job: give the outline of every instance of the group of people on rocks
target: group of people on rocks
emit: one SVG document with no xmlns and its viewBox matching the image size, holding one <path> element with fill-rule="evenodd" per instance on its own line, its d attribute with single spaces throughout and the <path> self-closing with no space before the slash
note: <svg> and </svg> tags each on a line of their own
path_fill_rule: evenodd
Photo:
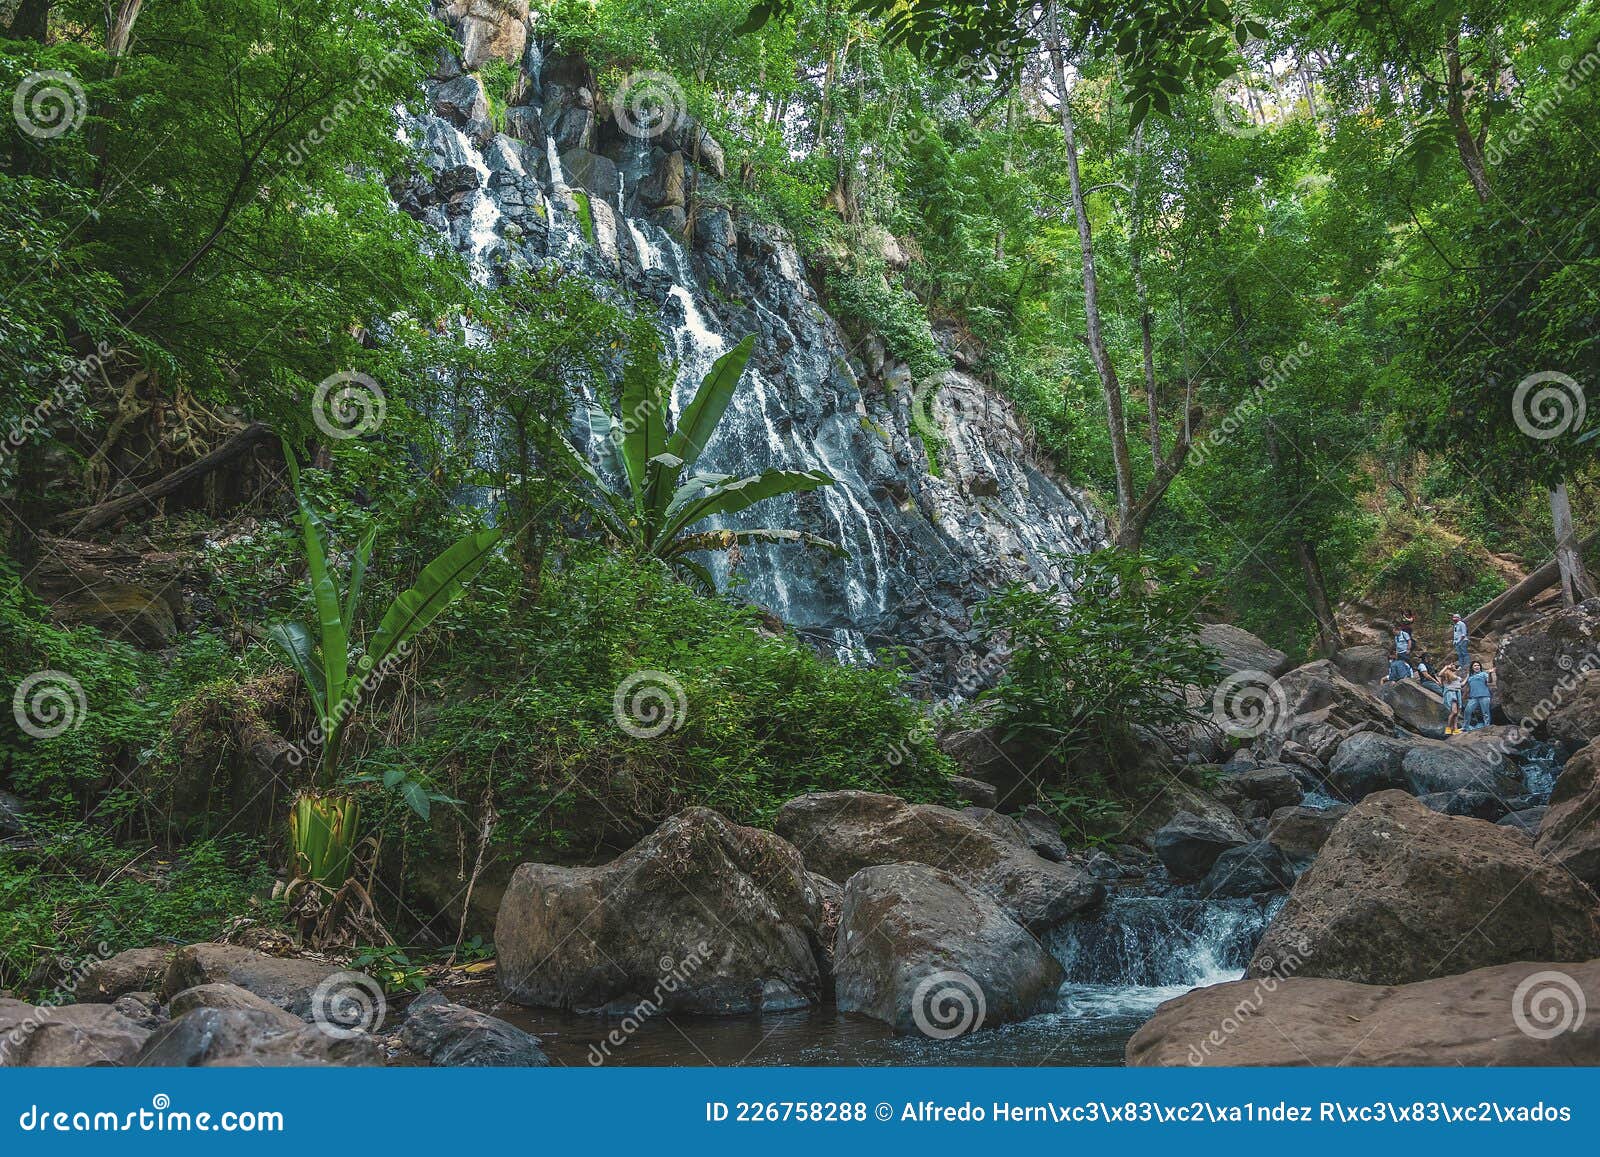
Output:
<svg viewBox="0 0 1600 1157">
<path fill-rule="evenodd" d="M 1442 698 L 1446 715 L 1444 731 L 1447 736 L 1489 726 L 1494 674 L 1479 661 L 1471 660 L 1468 624 L 1460 613 L 1452 615 L 1452 646 L 1455 658 L 1436 673 L 1420 650 L 1414 635 L 1414 614 L 1405 611 L 1395 629 L 1393 645 L 1388 655 L 1389 667 L 1385 683 L 1413 679 Z"/>
</svg>

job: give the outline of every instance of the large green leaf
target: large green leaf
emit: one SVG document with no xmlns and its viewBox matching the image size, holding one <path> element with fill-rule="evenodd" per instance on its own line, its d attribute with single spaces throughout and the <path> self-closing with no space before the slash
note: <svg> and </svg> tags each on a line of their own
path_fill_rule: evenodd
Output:
<svg viewBox="0 0 1600 1157">
<path fill-rule="evenodd" d="M 661 369 L 659 361 L 652 357 L 629 357 L 624 367 L 621 397 L 621 414 L 617 420 L 622 430 L 621 446 L 623 461 L 635 512 L 641 516 L 645 514 L 650 482 L 650 460 L 667 449 L 667 434 L 661 386 Z"/>
<path fill-rule="evenodd" d="M 307 628 L 299 622 L 286 621 L 270 624 L 266 636 L 284 651 L 293 667 L 303 680 L 313 699 L 318 715 L 319 722 L 326 722 L 328 716 L 324 680 L 316 658 L 315 645 Z"/>
<path fill-rule="evenodd" d="M 465 585 L 478 573 L 501 538 L 501 531 L 496 529 L 471 533 L 448 548 L 426 566 L 413 586 L 398 596 L 383 617 L 362 661 L 362 671 L 369 671 L 429 624 L 462 593 Z"/>
<path fill-rule="evenodd" d="M 719 358 L 704 378 L 694 397 L 685 408 L 667 447 L 667 451 L 683 460 L 685 468 L 692 469 L 712 437 L 730 402 L 753 351 L 755 340 L 753 333 Z"/>
<path fill-rule="evenodd" d="M 769 470 L 757 475 L 748 476 L 706 488 L 699 499 L 676 505 L 676 512 L 662 532 L 659 542 L 670 545 L 680 532 L 707 517 L 736 513 L 766 499 L 788 493 L 808 491 L 835 484 L 834 479 L 823 471 L 799 471 Z"/>
<path fill-rule="evenodd" d="M 335 712 L 344 699 L 348 675 L 349 655 L 348 637 L 336 584 L 327 566 L 326 555 L 319 522 L 302 492 L 298 465 L 294 450 L 285 439 L 283 449 L 297 503 L 304 546 L 320 634 L 320 653 L 327 715 Z"/>
<path fill-rule="evenodd" d="M 624 543 L 634 539 L 628 524 L 635 516 L 626 499 L 609 488 L 586 457 L 558 432 L 552 431 L 548 442 L 558 460 L 556 467 L 574 478 L 580 485 L 580 493 L 602 522 L 606 532 Z"/>
<path fill-rule="evenodd" d="M 377 527 L 373 526 L 365 533 L 356 551 L 352 562 L 343 614 L 343 619 L 347 630 L 353 629 L 359 621 L 359 613 L 364 580 L 377 535 Z"/>
</svg>

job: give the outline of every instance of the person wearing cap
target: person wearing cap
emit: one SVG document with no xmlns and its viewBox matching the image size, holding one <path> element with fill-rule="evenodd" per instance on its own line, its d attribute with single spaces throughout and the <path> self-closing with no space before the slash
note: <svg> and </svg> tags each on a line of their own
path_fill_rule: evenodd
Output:
<svg viewBox="0 0 1600 1157">
<path fill-rule="evenodd" d="M 1462 670 L 1466 670 L 1469 665 L 1469 642 L 1467 621 L 1459 614 L 1452 614 L 1452 642 L 1456 653 L 1457 667 Z"/>
</svg>

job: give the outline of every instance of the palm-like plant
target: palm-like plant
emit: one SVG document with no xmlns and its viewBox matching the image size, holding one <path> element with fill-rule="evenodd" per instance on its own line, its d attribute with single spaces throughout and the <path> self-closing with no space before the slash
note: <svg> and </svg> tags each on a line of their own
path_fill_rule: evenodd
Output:
<svg viewBox="0 0 1600 1157">
<path fill-rule="evenodd" d="M 354 797 L 338 791 L 341 749 L 346 729 L 361 700 L 384 671 L 386 661 L 397 654 L 463 592 L 501 538 L 498 529 L 471 533 L 444 551 L 424 568 L 414 584 L 394 599 L 358 657 L 353 655 L 353 635 L 360 620 L 364 582 L 377 531 L 367 531 L 354 552 L 344 598 L 328 565 L 322 525 L 303 494 L 294 450 L 285 442 L 284 451 L 297 503 L 302 539 L 317 616 L 317 636 L 300 622 L 282 621 L 269 626 L 268 637 L 280 646 L 310 693 L 317 712 L 322 752 L 311 787 L 298 796 L 291 811 L 290 831 L 296 877 L 336 889 L 344 882 L 357 841 L 359 813 Z"/>
<path fill-rule="evenodd" d="M 619 418 L 600 405 L 590 405 L 589 427 L 608 475 L 621 480 L 621 487 L 614 490 L 587 457 L 562 436 L 551 439 L 571 472 L 584 485 L 585 497 L 606 535 L 635 554 L 662 559 L 709 591 L 715 588 L 709 569 L 687 556 L 700 551 L 726 551 L 747 543 L 800 543 L 843 554 L 838 545 L 806 532 L 778 528 L 691 530 L 708 518 L 736 513 L 768 498 L 833 485 L 835 480 L 823 471 L 768 470 L 744 476 L 697 472 L 693 469 L 729 405 L 753 349 L 753 334 L 716 361 L 672 430 L 668 429 L 663 375 L 658 359 L 631 356 L 624 371 Z"/>
</svg>

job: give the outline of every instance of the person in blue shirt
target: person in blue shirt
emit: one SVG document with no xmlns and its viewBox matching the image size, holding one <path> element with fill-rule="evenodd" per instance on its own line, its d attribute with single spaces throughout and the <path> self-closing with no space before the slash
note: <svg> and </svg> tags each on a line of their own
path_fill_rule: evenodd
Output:
<svg viewBox="0 0 1600 1157">
<path fill-rule="evenodd" d="M 1471 730 L 1489 726 L 1490 714 L 1493 677 L 1491 672 L 1485 671 L 1481 662 L 1474 661 L 1466 681 L 1465 691 L 1466 705 L 1464 721 L 1464 730 Z M 1481 722 L 1473 722 L 1481 715 Z"/>
<path fill-rule="evenodd" d="M 1410 679 L 1413 674 L 1412 668 L 1398 653 L 1392 651 L 1389 656 L 1389 662 L 1388 673 L 1383 682 L 1392 683 Z"/>
<path fill-rule="evenodd" d="M 1403 661 L 1409 661 L 1412 648 L 1413 636 L 1404 624 L 1395 630 L 1394 639 L 1394 650 L 1396 657 Z"/>
<path fill-rule="evenodd" d="M 1458 612 L 1452 615 L 1452 642 L 1455 650 L 1458 667 L 1465 670 L 1469 663 L 1469 640 L 1467 622 Z"/>
</svg>

